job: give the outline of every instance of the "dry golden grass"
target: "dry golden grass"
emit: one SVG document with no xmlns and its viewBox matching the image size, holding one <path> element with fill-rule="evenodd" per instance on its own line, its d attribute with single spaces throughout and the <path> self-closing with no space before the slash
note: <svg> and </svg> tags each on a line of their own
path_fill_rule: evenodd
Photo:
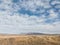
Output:
<svg viewBox="0 0 60 45">
<path fill-rule="evenodd" d="M 58 35 L 0 35 L 0 45 L 60 45 L 60 36 Z"/>
</svg>

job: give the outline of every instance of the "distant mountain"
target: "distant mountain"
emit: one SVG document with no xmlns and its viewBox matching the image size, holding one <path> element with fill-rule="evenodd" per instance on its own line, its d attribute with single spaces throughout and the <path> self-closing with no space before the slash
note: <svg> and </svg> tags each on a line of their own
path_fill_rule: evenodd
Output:
<svg viewBox="0 0 60 45">
<path fill-rule="evenodd" d="M 42 33 L 23 33 L 26 35 L 45 35 Z"/>
</svg>

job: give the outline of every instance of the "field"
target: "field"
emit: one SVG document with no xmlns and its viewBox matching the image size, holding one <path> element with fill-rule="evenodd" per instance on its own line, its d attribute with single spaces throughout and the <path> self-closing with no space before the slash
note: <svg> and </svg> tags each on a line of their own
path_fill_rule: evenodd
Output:
<svg viewBox="0 0 60 45">
<path fill-rule="evenodd" d="M 60 35 L 0 35 L 0 45 L 60 45 Z"/>
</svg>

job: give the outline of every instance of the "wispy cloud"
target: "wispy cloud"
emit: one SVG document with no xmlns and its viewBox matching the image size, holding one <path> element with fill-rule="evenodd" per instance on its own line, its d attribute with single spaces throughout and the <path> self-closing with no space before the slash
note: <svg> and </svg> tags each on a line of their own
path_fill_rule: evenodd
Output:
<svg viewBox="0 0 60 45">
<path fill-rule="evenodd" d="M 20 2 L 18 2 L 17 0 L 14 1 L 17 1 L 17 2 L 12 2 L 12 0 L 2 0 L 2 3 L 0 4 L 0 33 L 17 33 L 18 35 L 19 33 L 26 33 L 26 32 L 57 33 L 59 34 L 60 33 L 60 30 L 59 29 L 60 29 L 60 21 L 59 20 L 60 20 L 60 18 L 58 17 L 59 15 L 58 15 L 59 13 L 55 12 L 54 8 L 52 8 L 52 6 L 49 5 L 49 2 L 50 0 L 46 0 L 46 1 L 43 0 L 27 0 L 27 1 L 26 0 L 23 0 L 23 1 L 19 0 Z M 46 2 L 44 3 L 44 2 Z M 51 8 L 51 9 L 50 8 Z M 57 9 L 57 8 L 56 8 Z M 25 12 L 24 11 L 25 11 Z"/>
</svg>

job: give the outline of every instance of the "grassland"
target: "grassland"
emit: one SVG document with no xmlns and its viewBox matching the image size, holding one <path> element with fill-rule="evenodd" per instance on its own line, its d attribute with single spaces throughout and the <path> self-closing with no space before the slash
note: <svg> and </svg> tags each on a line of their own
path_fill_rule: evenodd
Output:
<svg viewBox="0 0 60 45">
<path fill-rule="evenodd" d="M 0 45 L 60 45 L 60 35 L 0 35 Z"/>
</svg>

